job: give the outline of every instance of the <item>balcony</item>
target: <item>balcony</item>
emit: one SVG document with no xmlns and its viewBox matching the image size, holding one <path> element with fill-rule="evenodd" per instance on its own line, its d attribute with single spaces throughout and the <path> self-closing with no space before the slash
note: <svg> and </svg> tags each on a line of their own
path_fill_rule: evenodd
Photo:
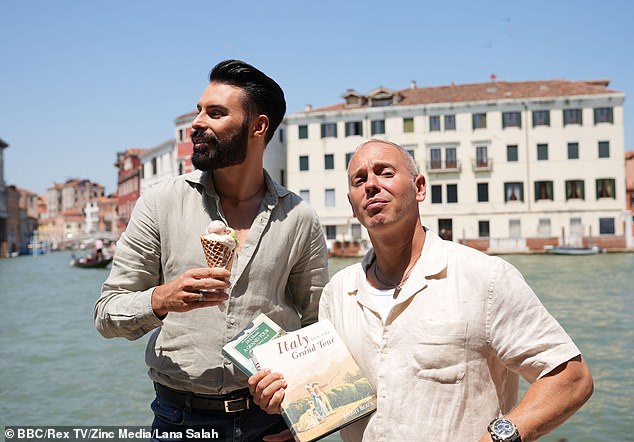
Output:
<svg viewBox="0 0 634 442">
<path fill-rule="evenodd" d="M 472 162 L 473 171 L 476 172 L 483 172 L 492 171 L 492 159 L 473 159 Z"/>
<path fill-rule="evenodd" d="M 461 164 L 460 160 L 446 161 L 432 160 L 427 162 L 426 166 L 428 174 L 429 173 L 437 174 L 442 173 L 459 173 L 461 170 Z"/>
</svg>

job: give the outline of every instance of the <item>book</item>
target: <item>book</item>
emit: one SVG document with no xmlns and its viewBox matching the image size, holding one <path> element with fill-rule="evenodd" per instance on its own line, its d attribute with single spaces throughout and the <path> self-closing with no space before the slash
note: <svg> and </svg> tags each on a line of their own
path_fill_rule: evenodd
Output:
<svg viewBox="0 0 634 442">
<path fill-rule="evenodd" d="M 281 405 L 282 415 L 297 442 L 308 442 L 320 439 L 376 411 L 376 391 L 364 375 L 330 321 L 324 320 L 261 344 L 252 349 L 251 356 L 257 369 L 268 369 L 282 374 L 287 382 L 284 399 Z"/>
<path fill-rule="evenodd" d="M 285 332 L 280 326 L 263 313 L 260 313 L 250 324 L 223 347 L 222 351 L 223 355 L 229 359 L 243 372 L 248 376 L 253 375 L 256 371 L 255 365 L 251 359 L 251 350 L 256 346 L 271 340 L 284 334 Z"/>
</svg>

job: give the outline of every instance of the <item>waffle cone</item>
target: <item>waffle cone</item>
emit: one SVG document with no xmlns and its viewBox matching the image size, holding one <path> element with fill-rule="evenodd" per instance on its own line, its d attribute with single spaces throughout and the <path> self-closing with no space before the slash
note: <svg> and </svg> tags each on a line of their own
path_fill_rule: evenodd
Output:
<svg viewBox="0 0 634 442">
<path fill-rule="evenodd" d="M 206 260 L 209 267 L 221 267 L 230 270 L 233 262 L 234 251 L 224 244 L 220 242 L 207 239 L 201 236 L 201 241 Z"/>
</svg>

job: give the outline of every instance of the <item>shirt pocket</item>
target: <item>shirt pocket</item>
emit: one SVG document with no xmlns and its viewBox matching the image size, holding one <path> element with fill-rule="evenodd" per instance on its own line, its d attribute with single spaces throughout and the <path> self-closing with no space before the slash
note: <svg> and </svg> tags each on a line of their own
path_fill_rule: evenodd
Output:
<svg viewBox="0 0 634 442">
<path fill-rule="evenodd" d="M 461 382 L 465 376 L 466 366 L 466 322 L 435 322 L 420 320 L 412 331 L 414 368 L 418 378 L 444 384 L 456 384 Z"/>
</svg>

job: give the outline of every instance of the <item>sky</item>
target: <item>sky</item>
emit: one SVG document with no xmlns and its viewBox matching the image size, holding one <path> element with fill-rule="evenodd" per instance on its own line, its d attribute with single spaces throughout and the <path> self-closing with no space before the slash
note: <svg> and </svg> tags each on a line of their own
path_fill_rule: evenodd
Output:
<svg viewBox="0 0 634 442">
<path fill-rule="evenodd" d="M 194 110 L 212 67 L 221 60 L 235 58 L 251 63 L 276 80 L 285 91 L 289 113 L 302 111 L 308 103 L 315 107 L 338 103 L 349 87 L 364 94 L 380 86 L 403 90 L 414 79 L 419 87 L 488 82 L 493 74 L 501 81 L 610 79 L 610 87 L 625 93 L 625 151 L 634 149 L 634 109 L 630 95 L 634 95 L 634 1 L 624 0 L 449 1 L 405 0 L 380 1 L 282 0 L 252 1 L 75 0 L 0 0 L 0 138 L 10 145 L 4 152 L 5 182 L 41 194 L 56 183 L 62 183 L 71 178 L 89 179 L 105 186 L 107 195 L 116 191 L 117 170 L 114 166 L 117 152 L 136 147 L 152 148 L 174 136 L 174 118 Z"/>
</svg>

